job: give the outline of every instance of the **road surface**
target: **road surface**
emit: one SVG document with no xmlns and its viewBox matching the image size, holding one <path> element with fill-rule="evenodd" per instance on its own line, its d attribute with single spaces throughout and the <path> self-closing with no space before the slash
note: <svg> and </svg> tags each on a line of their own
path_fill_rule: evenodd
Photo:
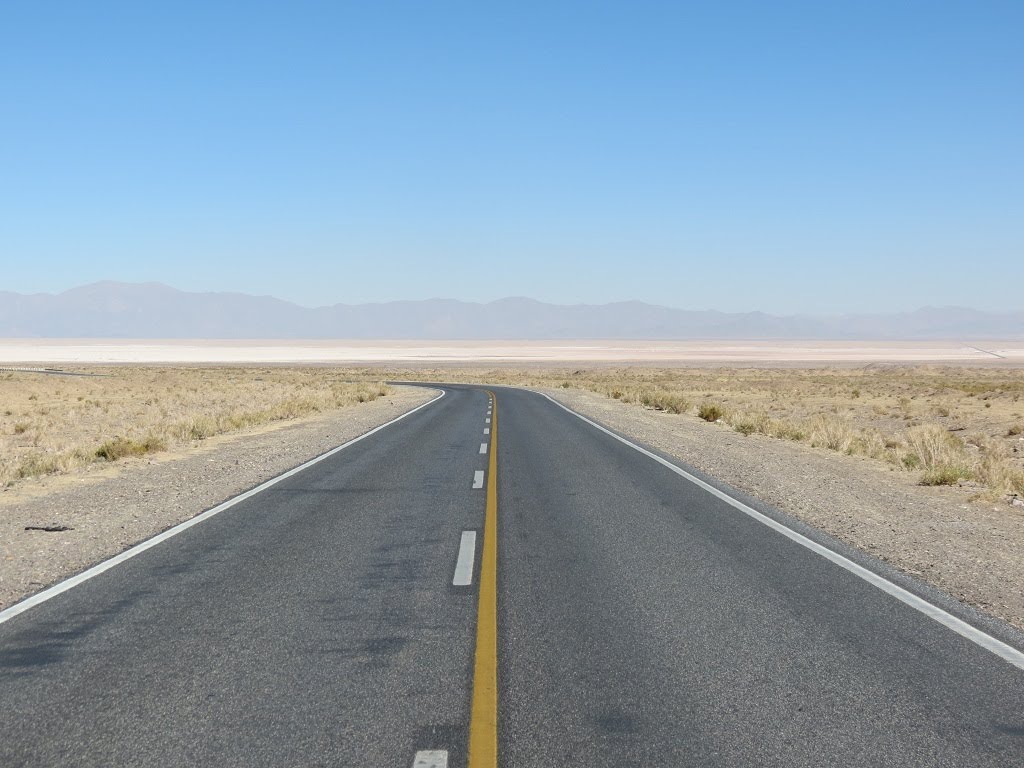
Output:
<svg viewBox="0 0 1024 768">
<path fill-rule="evenodd" d="M 877 583 L 769 522 L 785 518 L 767 509 L 765 519 L 716 493 L 533 392 L 445 385 L 442 397 L 359 441 L 238 501 L 45 600 L 0 614 L 0 766 L 505 766 L 1024 766 L 1024 654 L 916 599 L 928 589 L 903 581 L 910 591 L 896 598 L 883 566 L 869 564 Z"/>
</svg>

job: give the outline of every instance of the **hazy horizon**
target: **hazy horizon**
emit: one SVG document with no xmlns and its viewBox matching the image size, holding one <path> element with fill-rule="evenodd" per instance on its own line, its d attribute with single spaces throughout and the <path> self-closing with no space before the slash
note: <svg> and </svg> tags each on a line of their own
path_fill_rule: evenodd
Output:
<svg viewBox="0 0 1024 768">
<path fill-rule="evenodd" d="M 152 287 L 182 293 L 231 295 L 259 299 L 272 299 L 294 305 L 303 309 L 323 309 L 341 305 L 348 306 L 361 306 L 387 304 L 413 304 L 431 302 L 450 302 L 485 306 L 511 301 L 525 301 L 560 307 L 601 307 L 624 304 L 642 304 L 665 309 L 700 312 L 719 312 L 725 314 L 761 314 L 761 310 L 756 309 L 722 310 L 715 307 L 695 307 L 655 303 L 632 297 L 625 297 L 604 302 L 567 302 L 545 301 L 530 295 L 503 295 L 487 300 L 477 300 L 445 295 L 426 295 L 370 302 L 350 302 L 340 299 L 319 304 L 307 304 L 291 300 L 273 293 L 256 294 L 230 288 L 192 291 L 170 283 L 156 280 L 137 282 L 114 279 L 100 279 L 90 282 L 50 291 L 27 292 L 14 290 L 0 285 L 0 294 L 11 293 L 26 297 L 35 296 L 57 296 L 89 289 L 112 287 L 116 289 Z M 1001 312 L 961 304 L 907 306 L 884 312 L 831 312 L 809 313 L 794 311 L 767 312 L 762 313 L 779 317 L 806 316 L 827 317 L 839 317 L 849 315 L 881 315 L 908 314 L 924 310 L 959 310 L 964 309 L 998 315 L 1018 314 L 1022 308 Z"/>
<path fill-rule="evenodd" d="M 988 313 L 964 307 L 925 307 L 908 312 L 827 315 L 700 311 L 632 301 L 603 304 L 550 304 L 526 297 L 509 297 L 486 304 L 442 299 L 360 304 L 339 303 L 307 308 L 268 295 L 256 296 L 239 292 L 211 293 L 185 292 L 161 283 L 99 282 L 56 294 L 20 294 L 0 291 L 0 338 L 360 339 L 506 339 L 611 339 L 688 340 L 788 339 L 851 340 L 1024 339 L 1024 313 Z"/>
</svg>

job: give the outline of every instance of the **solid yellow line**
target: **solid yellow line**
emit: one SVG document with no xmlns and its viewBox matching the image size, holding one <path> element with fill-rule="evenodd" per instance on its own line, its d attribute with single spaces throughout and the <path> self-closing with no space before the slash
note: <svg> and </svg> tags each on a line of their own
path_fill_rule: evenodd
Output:
<svg viewBox="0 0 1024 768">
<path fill-rule="evenodd" d="M 481 565 L 477 631 L 469 741 L 468 768 L 497 768 L 497 622 L 496 601 L 497 545 L 497 458 L 498 410 L 494 392 L 488 392 L 492 406 L 485 516 Z"/>
</svg>

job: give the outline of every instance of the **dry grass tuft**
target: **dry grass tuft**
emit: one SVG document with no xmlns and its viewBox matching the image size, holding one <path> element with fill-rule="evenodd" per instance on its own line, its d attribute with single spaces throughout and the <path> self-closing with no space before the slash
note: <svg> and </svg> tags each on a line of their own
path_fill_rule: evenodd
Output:
<svg viewBox="0 0 1024 768">
<path fill-rule="evenodd" d="M 96 458 L 108 461 L 114 461 L 129 456 L 139 456 L 155 452 L 166 450 L 167 446 L 166 440 L 152 434 L 140 441 L 118 436 L 111 440 L 104 442 L 95 452 Z"/>
<path fill-rule="evenodd" d="M 982 456 L 974 471 L 975 478 L 989 491 L 989 497 L 994 497 L 1014 495 L 1024 496 L 1024 467 L 1016 467 L 1013 462 L 1012 450 L 1003 442 L 992 438 L 984 437 L 977 442 Z"/>
<path fill-rule="evenodd" d="M 925 471 L 922 476 L 920 481 L 921 485 L 929 486 L 950 485 L 954 485 L 958 483 L 962 480 L 968 480 L 973 477 L 973 473 L 971 469 L 962 465 L 941 465 Z"/>
<path fill-rule="evenodd" d="M 905 433 L 905 441 L 908 449 L 917 459 L 916 465 L 930 471 L 943 468 L 966 467 L 970 461 L 964 442 L 938 425 L 929 424 L 909 428 Z"/>
<path fill-rule="evenodd" d="M 818 414 L 810 419 L 808 426 L 808 442 L 815 447 L 821 447 L 844 453 L 850 453 L 856 436 L 852 425 L 848 420 L 828 414 Z"/>
<path fill-rule="evenodd" d="M 725 416 L 725 410 L 719 405 L 715 403 L 702 403 L 698 408 L 697 415 L 706 422 L 715 422 L 721 419 Z"/>
</svg>

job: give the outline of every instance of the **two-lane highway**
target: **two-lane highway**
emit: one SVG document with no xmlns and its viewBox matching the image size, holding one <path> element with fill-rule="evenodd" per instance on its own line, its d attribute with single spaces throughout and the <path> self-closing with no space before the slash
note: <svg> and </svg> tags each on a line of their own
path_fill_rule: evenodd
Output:
<svg viewBox="0 0 1024 768">
<path fill-rule="evenodd" d="M 0 614 L 0 766 L 552 766 L 1020 766 L 1024 759 L 1024 656 L 1011 647 L 1002 656 L 866 579 L 548 400 L 523 390 L 444 386 L 444 397 L 19 614 Z"/>
</svg>

